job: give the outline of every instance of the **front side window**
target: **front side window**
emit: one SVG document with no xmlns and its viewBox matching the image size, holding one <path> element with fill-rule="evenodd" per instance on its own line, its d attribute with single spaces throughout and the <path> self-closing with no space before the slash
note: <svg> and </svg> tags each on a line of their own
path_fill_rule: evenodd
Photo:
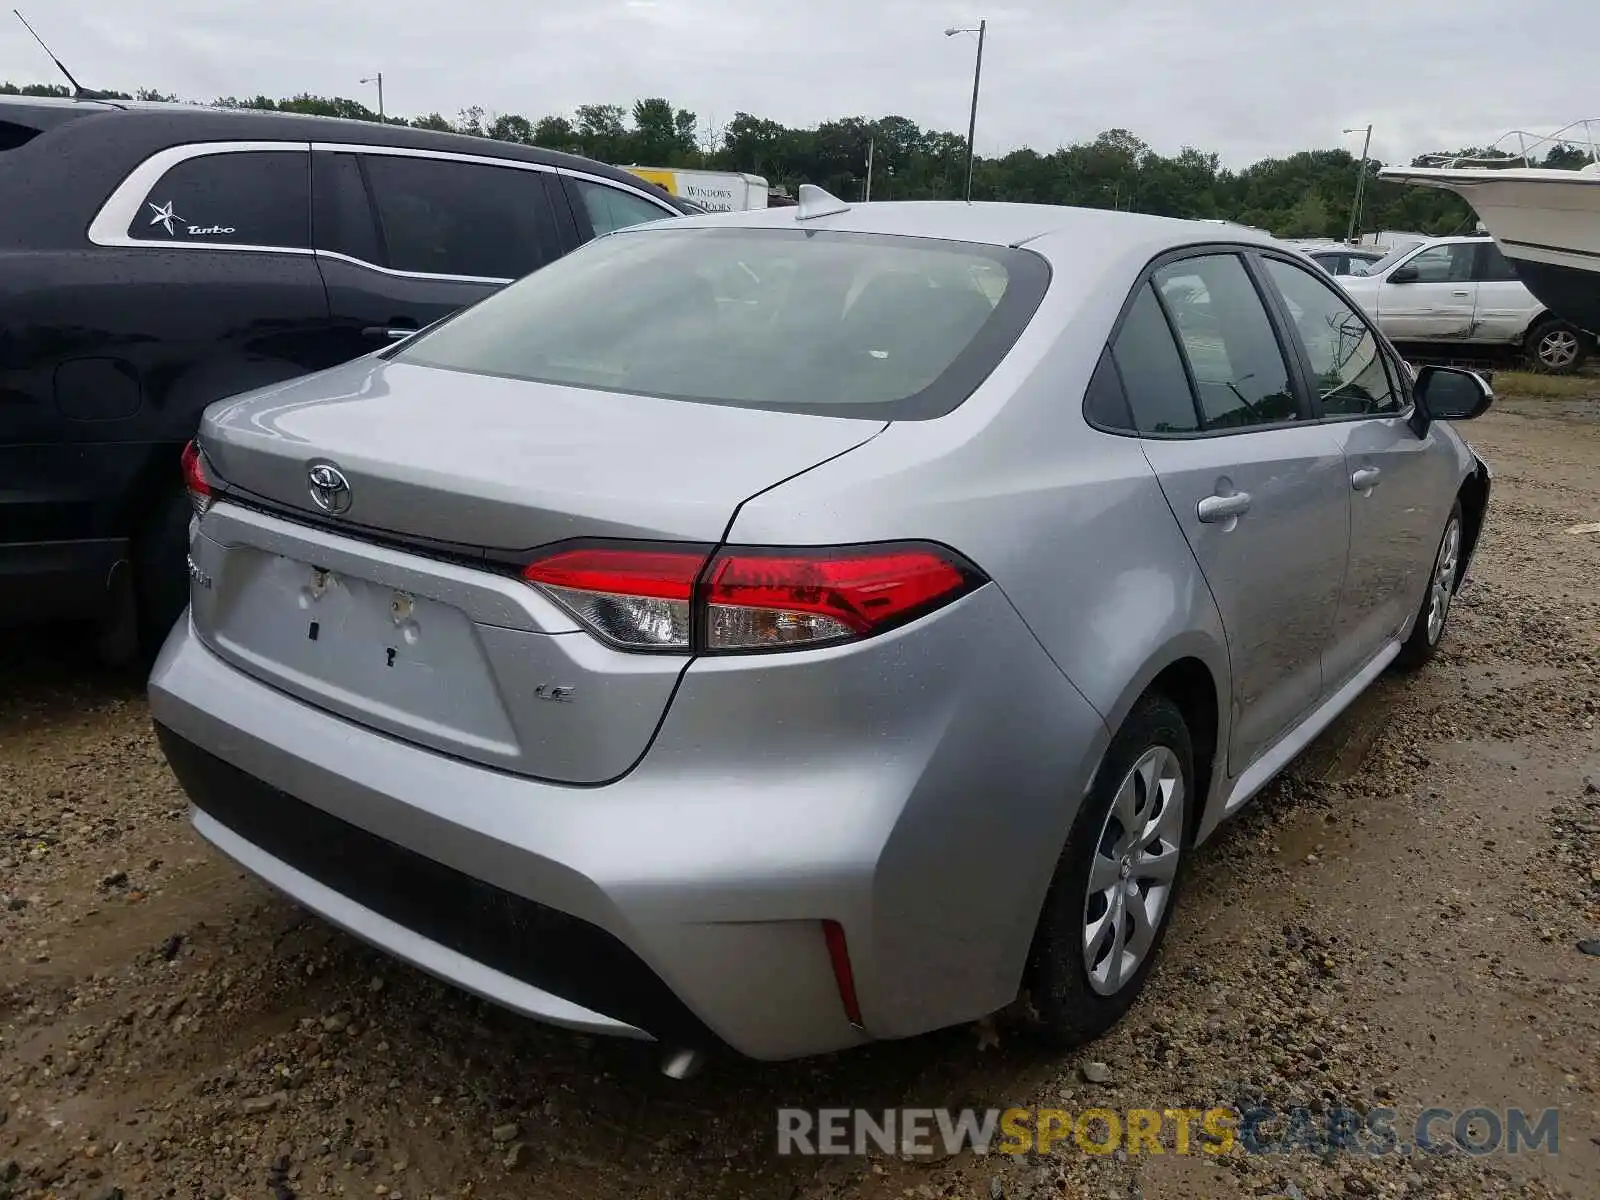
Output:
<svg viewBox="0 0 1600 1200">
<path fill-rule="evenodd" d="M 784 229 L 686 228 L 667 222 L 595 241 L 406 344 L 395 357 L 426 365 L 569 386 L 745 407 L 889 419 L 924 419 L 954 409 L 987 376 L 1027 325 L 1049 281 L 1045 261 L 1027 251 L 928 239 Z"/>
<path fill-rule="evenodd" d="M 1469 243 L 1458 243 L 1430 247 L 1420 252 L 1405 264 L 1417 271 L 1417 282 L 1423 283 L 1438 282 L 1469 282 L 1473 276 L 1476 246 Z"/>
<path fill-rule="evenodd" d="M 554 234 L 543 174 L 531 170 L 433 158 L 374 154 L 363 159 L 390 268 L 407 272 L 494 279 L 515 279 L 540 267 L 549 257 Z"/>
<path fill-rule="evenodd" d="M 168 170 L 145 197 L 127 232 L 130 237 L 143 241 L 180 244 L 220 244 L 299 249 L 310 247 L 310 155 L 304 150 L 209 153 L 184 160 Z"/>
<path fill-rule="evenodd" d="M 1266 258 L 1265 267 L 1284 300 L 1307 352 L 1315 387 L 1326 415 L 1373 415 L 1398 413 L 1404 407 L 1390 376 L 1378 338 L 1360 316 L 1326 284 L 1301 268 L 1278 259 Z"/>
<path fill-rule="evenodd" d="M 582 202 L 596 237 L 640 223 L 663 219 L 673 215 L 661 207 L 632 193 L 613 187 L 581 179 L 569 180 Z"/>
<path fill-rule="evenodd" d="M 1215 254 L 1181 260 L 1157 270 L 1154 280 L 1172 320 L 1196 386 L 1204 430 L 1229 430 L 1270 425 L 1297 419 L 1301 416 L 1291 383 L 1288 367 L 1260 297 L 1240 257 L 1232 254 Z"/>
</svg>

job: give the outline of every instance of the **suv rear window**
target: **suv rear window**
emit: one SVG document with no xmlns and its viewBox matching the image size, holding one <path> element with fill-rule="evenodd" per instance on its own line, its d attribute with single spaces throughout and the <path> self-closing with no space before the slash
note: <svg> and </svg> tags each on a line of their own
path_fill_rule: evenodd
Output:
<svg viewBox="0 0 1600 1200">
<path fill-rule="evenodd" d="M 1027 325 L 1049 282 L 1046 262 L 1029 251 L 931 239 L 772 228 L 673 228 L 669 225 L 625 231 L 600 239 L 471 308 L 392 352 L 398 361 L 561 385 L 743 407 L 883 419 L 928 419 L 952 411 L 987 377 Z"/>
</svg>

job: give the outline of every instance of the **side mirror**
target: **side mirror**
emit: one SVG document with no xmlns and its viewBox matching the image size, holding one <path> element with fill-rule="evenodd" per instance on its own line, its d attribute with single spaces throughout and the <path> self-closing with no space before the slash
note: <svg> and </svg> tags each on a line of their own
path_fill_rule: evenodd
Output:
<svg viewBox="0 0 1600 1200">
<path fill-rule="evenodd" d="M 1415 266 L 1407 265 L 1397 268 L 1388 275 L 1387 282 L 1396 284 L 1413 283 L 1419 279 L 1419 274 Z"/>
<path fill-rule="evenodd" d="M 1495 399 L 1492 387 L 1484 378 L 1475 372 L 1461 368 L 1429 365 L 1417 369 L 1413 389 L 1415 404 L 1413 425 L 1419 436 L 1426 432 L 1428 424 L 1435 420 L 1461 421 L 1475 419 L 1489 409 Z"/>
</svg>

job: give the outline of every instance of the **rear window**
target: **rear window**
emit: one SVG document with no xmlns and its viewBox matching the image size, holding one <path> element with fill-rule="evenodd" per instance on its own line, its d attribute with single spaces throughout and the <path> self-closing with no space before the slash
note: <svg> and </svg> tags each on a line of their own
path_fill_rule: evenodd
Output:
<svg viewBox="0 0 1600 1200">
<path fill-rule="evenodd" d="M 882 419 L 928 419 L 952 411 L 987 377 L 1026 326 L 1049 282 L 1046 262 L 1029 251 L 928 239 L 773 228 L 656 229 L 613 234 L 569 255 L 395 350 L 394 358 L 423 365 L 562 385 L 733 406 Z"/>
</svg>

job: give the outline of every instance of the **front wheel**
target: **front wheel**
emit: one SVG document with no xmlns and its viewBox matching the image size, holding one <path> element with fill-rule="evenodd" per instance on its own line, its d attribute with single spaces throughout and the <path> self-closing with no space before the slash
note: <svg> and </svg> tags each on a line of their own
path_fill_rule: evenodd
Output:
<svg viewBox="0 0 1600 1200">
<path fill-rule="evenodd" d="M 1443 637 L 1457 587 L 1462 547 L 1462 511 L 1458 500 L 1454 505 L 1439 544 L 1424 596 L 1411 633 L 1395 660 L 1395 665 L 1399 670 L 1409 671 L 1418 669 L 1433 657 Z"/>
<path fill-rule="evenodd" d="M 1163 695 L 1148 695 L 1140 701 L 1112 741 L 1093 786 L 1077 816 L 1048 891 L 1032 947 L 1025 984 L 1046 1038 L 1063 1047 L 1098 1037 L 1118 1021 L 1136 999 L 1155 960 L 1174 905 L 1193 783 L 1193 758 L 1189 732 L 1179 708 Z"/>
<path fill-rule="evenodd" d="M 1587 356 L 1588 348 L 1584 335 L 1575 327 L 1559 319 L 1549 318 L 1534 327 L 1527 337 L 1527 356 L 1532 367 L 1542 372 L 1553 374 L 1571 374 L 1581 367 Z"/>
</svg>

